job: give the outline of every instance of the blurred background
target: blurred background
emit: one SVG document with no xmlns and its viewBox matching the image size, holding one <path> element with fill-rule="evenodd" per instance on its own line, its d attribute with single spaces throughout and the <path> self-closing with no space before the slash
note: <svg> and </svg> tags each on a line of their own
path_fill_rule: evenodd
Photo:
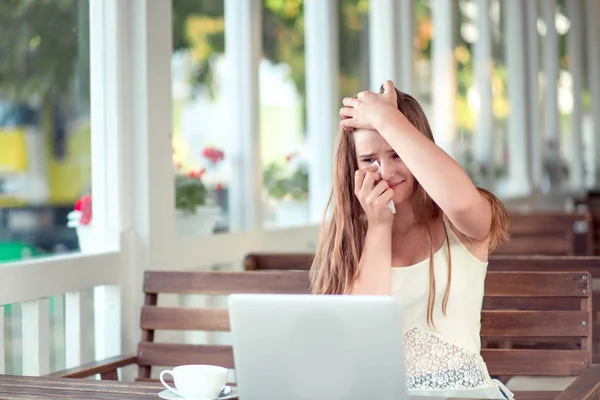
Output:
<svg viewBox="0 0 600 400">
<path fill-rule="evenodd" d="M 464 167 L 476 184 L 493 191 L 513 208 L 573 208 L 573 199 L 600 184 L 600 0 L 131 0 L 13 0 L 0 2 L 0 261 L 8 268 L 41 268 L 33 275 L 15 276 L 68 282 L 82 272 L 81 264 L 104 271 L 115 282 L 85 281 L 93 331 L 95 287 L 106 284 L 137 285 L 137 280 L 116 275 L 125 270 L 132 276 L 146 268 L 191 268 L 236 269 L 245 253 L 253 250 L 314 251 L 319 224 L 331 186 L 332 158 L 341 99 L 363 90 L 377 90 L 386 78 L 419 100 L 429 118 L 438 144 Z M 16 287 L 4 297 L 5 326 L 7 371 L 23 372 L 16 343 L 23 331 L 20 303 L 43 294 Z M 64 368 L 64 324 L 65 294 L 59 288 L 49 293 L 52 339 L 51 368 Z"/>
</svg>

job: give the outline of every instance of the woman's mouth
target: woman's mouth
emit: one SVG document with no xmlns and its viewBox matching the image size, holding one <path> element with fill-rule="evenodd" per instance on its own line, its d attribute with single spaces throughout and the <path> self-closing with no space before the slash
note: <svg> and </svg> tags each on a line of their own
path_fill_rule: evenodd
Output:
<svg viewBox="0 0 600 400">
<path fill-rule="evenodd" d="M 401 185 L 401 184 L 405 182 L 406 181 L 399 181 L 401 182 L 398 182 L 390 184 L 389 183 L 389 187 L 392 189 L 394 189 Z"/>
</svg>

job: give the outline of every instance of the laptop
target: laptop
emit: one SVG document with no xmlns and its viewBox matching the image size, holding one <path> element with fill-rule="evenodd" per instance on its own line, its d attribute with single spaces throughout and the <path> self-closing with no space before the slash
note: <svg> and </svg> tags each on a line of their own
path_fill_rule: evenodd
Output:
<svg viewBox="0 0 600 400">
<path fill-rule="evenodd" d="M 405 370 L 400 308 L 395 300 L 388 296 L 368 296 L 237 294 L 229 296 L 229 309 L 237 383 L 241 400 L 364 400 L 368 399 L 389 400 L 405 400 L 409 398 L 406 392 Z"/>
</svg>

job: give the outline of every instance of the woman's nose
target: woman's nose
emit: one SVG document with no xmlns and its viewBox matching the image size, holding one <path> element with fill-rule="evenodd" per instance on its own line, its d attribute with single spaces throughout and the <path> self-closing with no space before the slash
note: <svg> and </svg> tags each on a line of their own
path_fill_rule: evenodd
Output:
<svg viewBox="0 0 600 400">
<path fill-rule="evenodd" d="M 388 180 L 392 178 L 395 174 L 394 166 L 382 160 L 380 168 L 380 172 L 382 179 L 387 181 Z"/>
</svg>

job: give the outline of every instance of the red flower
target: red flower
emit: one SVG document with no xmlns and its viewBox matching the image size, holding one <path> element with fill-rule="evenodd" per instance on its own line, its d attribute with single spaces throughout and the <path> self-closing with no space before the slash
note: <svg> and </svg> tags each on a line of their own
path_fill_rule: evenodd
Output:
<svg viewBox="0 0 600 400">
<path fill-rule="evenodd" d="M 287 163 L 289 163 L 292 159 L 296 157 L 298 155 L 295 153 L 291 153 L 289 154 L 285 157 L 286 164 Z"/>
<path fill-rule="evenodd" d="M 212 164 L 216 164 L 219 161 L 224 160 L 224 152 L 216 148 L 212 147 L 208 147 L 203 150 L 202 155 L 203 156 L 209 160 L 210 160 Z"/>
<path fill-rule="evenodd" d="M 217 183 L 216 188 L 217 191 L 219 191 L 223 190 L 223 186 L 224 187 L 222 183 Z"/>
<path fill-rule="evenodd" d="M 194 179 L 200 180 L 204 174 L 205 173 L 205 169 L 203 168 L 195 171 L 189 171 L 187 175 L 188 175 L 189 178 Z"/>
<path fill-rule="evenodd" d="M 181 170 L 182 166 L 182 163 L 181 162 L 177 162 L 175 165 L 175 167 L 179 170 Z"/>
<path fill-rule="evenodd" d="M 76 203 L 74 207 L 75 211 L 80 211 L 82 215 L 81 214 L 80 223 L 83 225 L 87 225 L 91 222 L 92 216 L 92 199 L 90 195 L 87 195 L 80 198 Z"/>
</svg>

